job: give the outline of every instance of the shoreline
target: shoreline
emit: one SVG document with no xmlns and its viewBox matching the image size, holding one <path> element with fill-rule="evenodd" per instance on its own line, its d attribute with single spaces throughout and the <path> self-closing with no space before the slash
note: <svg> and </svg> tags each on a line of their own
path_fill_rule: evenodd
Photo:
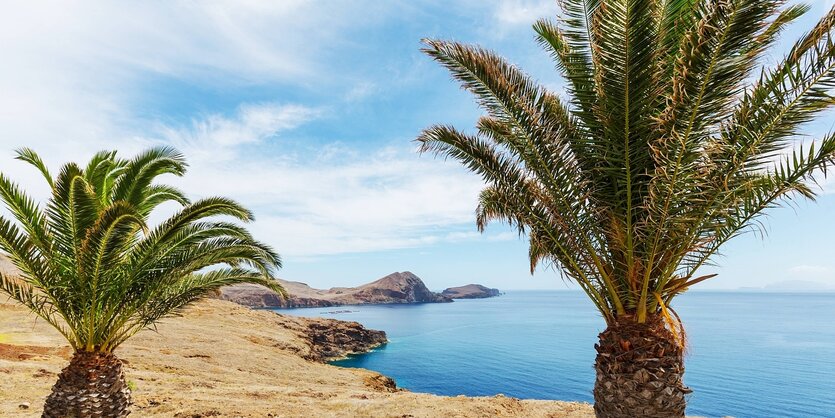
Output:
<svg viewBox="0 0 835 418">
<path fill-rule="evenodd" d="M 258 417 L 271 416 L 386 417 L 397 416 L 430 417 L 446 415 L 460 417 L 594 417 L 591 404 L 541 400 L 521 400 L 500 395 L 492 397 L 443 396 L 412 392 L 397 387 L 391 378 L 370 370 L 335 366 L 328 363 L 355 354 L 362 354 L 383 344 L 384 332 L 364 329 L 359 323 L 330 319 L 308 319 L 265 310 L 255 310 L 229 302 L 208 299 L 187 309 L 182 316 L 162 321 L 157 332 L 144 331 L 115 352 L 125 362 L 127 379 L 134 386 L 132 416 L 151 417 L 207 417 L 211 416 Z M 37 417 L 58 373 L 72 353 L 55 331 L 19 306 L 0 301 L 0 334 L 8 340 L 0 345 L 0 416 Z"/>
</svg>

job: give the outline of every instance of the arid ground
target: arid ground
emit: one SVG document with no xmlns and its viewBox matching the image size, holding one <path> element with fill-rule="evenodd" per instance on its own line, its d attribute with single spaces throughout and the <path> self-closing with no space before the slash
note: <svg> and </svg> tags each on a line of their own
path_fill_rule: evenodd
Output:
<svg viewBox="0 0 835 418">
<path fill-rule="evenodd" d="M 144 331 L 116 351 L 126 363 L 127 378 L 133 390 L 134 405 L 132 416 L 143 417 L 465 417 L 517 416 L 522 417 L 594 417 L 591 405 L 555 401 L 521 400 L 502 396 L 490 397 L 447 397 L 416 393 L 391 388 L 391 380 L 372 371 L 336 367 L 317 361 L 324 347 L 317 347 L 309 333 L 311 321 L 248 308 L 220 300 L 204 300 L 185 311 L 183 316 L 166 320 L 154 331 Z M 68 360 L 72 352 L 57 332 L 18 305 L 3 300 L 0 304 L 0 416 L 40 417 L 42 404 L 57 376 Z"/>
</svg>

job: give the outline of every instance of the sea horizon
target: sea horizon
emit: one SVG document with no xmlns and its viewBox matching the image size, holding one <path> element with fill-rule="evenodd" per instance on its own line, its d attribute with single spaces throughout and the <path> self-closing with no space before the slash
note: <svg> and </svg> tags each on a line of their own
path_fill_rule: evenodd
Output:
<svg viewBox="0 0 835 418">
<path fill-rule="evenodd" d="M 0 51 L 6 63 L 0 76 L 0 412 L 0 418 L 230 417 L 403 418 L 835 418 L 835 86 L 835 0 L 647 1 L 617 0 L 386 1 L 236 0 L 129 2 L 90 0 L 79 2 L 5 2 L 0 19 Z"/>
<path fill-rule="evenodd" d="M 581 292 L 566 289 L 548 291 L 508 290 L 501 296 L 485 299 L 459 300 L 452 304 L 354 305 L 348 310 L 332 314 L 334 308 L 277 309 L 279 313 L 357 321 L 369 328 L 387 331 L 390 343 L 376 350 L 332 363 L 338 366 L 371 369 L 393 378 L 399 386 L 413 391 L 452 396 L 493 396 L 499 394 L 520 398 L 592 402 L 594 345 L 605 324 Z M 835 317 L 835 293 L 814 295 L 793 293 L 702 290 L 679 298 L 674 307 L 683 319 L 688 336 L 684 383 L 694 389 L 688 403 L 687 414 L 709 417 L 824 417 L 835 408 L 835 383 L 829 378 L 835 373 L 835 332 L 825 329 L 813 334 L 816 324 L 807 320 L 809 314 L 816 318 Z"/>
<path fill-rule="evenodd" d="M 817 294 L 835 294 L 835 289 L 796 289 L 792 290 L 774 289 L 761 288 L 741 287 L 743 288 L 725 289 L 709 289 L 695 288 L 689 289 L 686 294 L 699 293 L 774 293 L 797 294 L 808 294 L 812 293 Z M 546 288 L 540 289 L 526 289 L 499 289 L 501 293 L 510 292 L 564 292 L 583 293 L 583 291 L 578 289 L 550 289 Z M 439 292 L 444 289 L 433 288 L 432 291 Z M 354 306 L 362 306 L 360 305 L 351 305 Z"/>
</svg>

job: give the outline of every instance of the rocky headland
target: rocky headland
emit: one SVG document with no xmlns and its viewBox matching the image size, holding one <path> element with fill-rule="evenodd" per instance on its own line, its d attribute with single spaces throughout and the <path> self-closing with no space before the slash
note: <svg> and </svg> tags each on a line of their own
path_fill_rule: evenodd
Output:
<svg viewBox="0 0 835 418">
<path fill-rule="evenodd" d="M 454 287 L 445 289 L 441 294 L 452 299 L 467 299 L 486 298 L 498 296 L 502 293 L 498 289 L 485 287 L 485 286 L 477 284 L 469 284 L 464 286 Z"/>
<path fill-rule="evenodd" d="M 186 309 L 181 316 L 162 321 L 155 331 L 143 331 L 115 351 L 123 361 L 134 401 L 131 416 L 156 418 L 167 417 L 402 417 L 425 418 L 443 416 L 465 418 L 488 417 L 592 418 L 594 414 L 590 405 L 558 401 L 522 400 L 499 395 L 494 397 L 450 397 L 410 392 L 397 388 L 393 380 L 376 372 L 332 366 L 323 362 L 375 347 L 385 341 L 384 333 L 366 329 L 356 323 L 327 319 L 305 319 L 262 310 L 254 310 L 222 300 L 204 300 Z M 72 352 L 58 332 L 20 306 L 0 298 L 0 416 L 32 418 L 41 416 L 43 403 L 62 368 L 68 364 Z"/>
<path fill-rule="evenodd" d="M 387 343 L 386 332 L 368 329 L 356 322 L 321 318 L 311 319 L 304 318 L 302 323 L 308 328 L 301 335 L 311 348 L 309 359 L 322 362 L 326 362 L 345 358 L 351 355 L 365 353 Z"/>
<path fill-rule="evenodd" d="M 251 307 L 272 308 L 326 307 L 348 305 L 379 304 L 428 303 L 451 302 L 452 298 L 430 291 L 419 277 L 410 272 L 396 272 L 370 283 L 356 287 L 337 287 L 329 289 L 315 289 L 302 282 L 279 280 L 290 297 L 284 298 L 268 289 L 257 285 L 239 285 L 226 287 L 221 290 L 220 298 Z"/>
</svg>

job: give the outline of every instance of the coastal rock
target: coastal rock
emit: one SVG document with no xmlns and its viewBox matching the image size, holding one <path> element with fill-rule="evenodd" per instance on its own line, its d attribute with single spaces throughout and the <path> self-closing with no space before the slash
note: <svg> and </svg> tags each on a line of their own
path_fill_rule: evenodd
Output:
<svg viewBox="0 0 835 418">
<path fill-rule="evenodd" d="M 394 381 L 376 372 L 358 368 L 343 368 L 315 361 L 311 322 L 326 326 L 334 320 L 310 319 L 247 308 L 230 302 L 209 299 L 197 302 L 181 311 L 182 315 L 160 322 L 158 332 L 145 329 L 118 349 L 121 358 L 130 362 L 127 378 L 140 388 L 133 393 L 134 415 L 145 418 L 196 417 L 262 417 L 266 416 L 351 418 L 356 417 L 400 417 L 519 418 L 594 418 L 592 407 L 587 404 L 537 400 L 522 400 L 520 405 L 511 405 L 508 398 L 482 397 L 449 397 L 399 390 Z M 50 394 L 56 376 L 67 363 L 72 353 L 65 340 L 54 328 L 32 315 L 28 309 L 0 297 L 0 335 L 15 335 L 15 344 L 0 343 L 0 417 L 39 418 L 42 414 L 43 400 Z M 36 359 L 19 359 L 20 353 L 40 353 Z M 334 333 L 351 333 L 352 326 Z M 52 378 L 45 378 L 38 370 L 45 370 Z M 23 403 L 30 405 L 28 409 L 20 408 Z"/>
<path fill-rule="evenodd" d="M 365 353 L 377 347 L 387 343 L 386 332 L 368 329 L 356 322 L 342 321 L 330 319 L 310 319 L 307 327 L 306 334 L 310 342 L 312 355 L 311 360 L 326 362 L 344 358 L 350 355 Z"/>
<path fill-rule="evenodd" d="M 445 289 L 441 294 L 452 299 L 463 299 L 486 298 L 498 296 L 502 293 L 498 289 L 485 287 L 485 286 L 477 284 L 469 284 L 464 286 L 454 287 Z"/>
<path fill-rule="evenodd" d="M 247 284 L 224 287 L 220 293 L 220 298 L 251 307 L 272 308 L 325 307 L 347 305 L 423 303 L 452 302 L 452 298 L 430 291 L 419 277 L 410 272 L 396 272 L 370 283 L 354 288 L 338 287 L 325 290 L 312 288 L 305 283 L 279 280 L 290 297 L 284 298 L 264 287 L 257 285 Z"/>
</svg>

